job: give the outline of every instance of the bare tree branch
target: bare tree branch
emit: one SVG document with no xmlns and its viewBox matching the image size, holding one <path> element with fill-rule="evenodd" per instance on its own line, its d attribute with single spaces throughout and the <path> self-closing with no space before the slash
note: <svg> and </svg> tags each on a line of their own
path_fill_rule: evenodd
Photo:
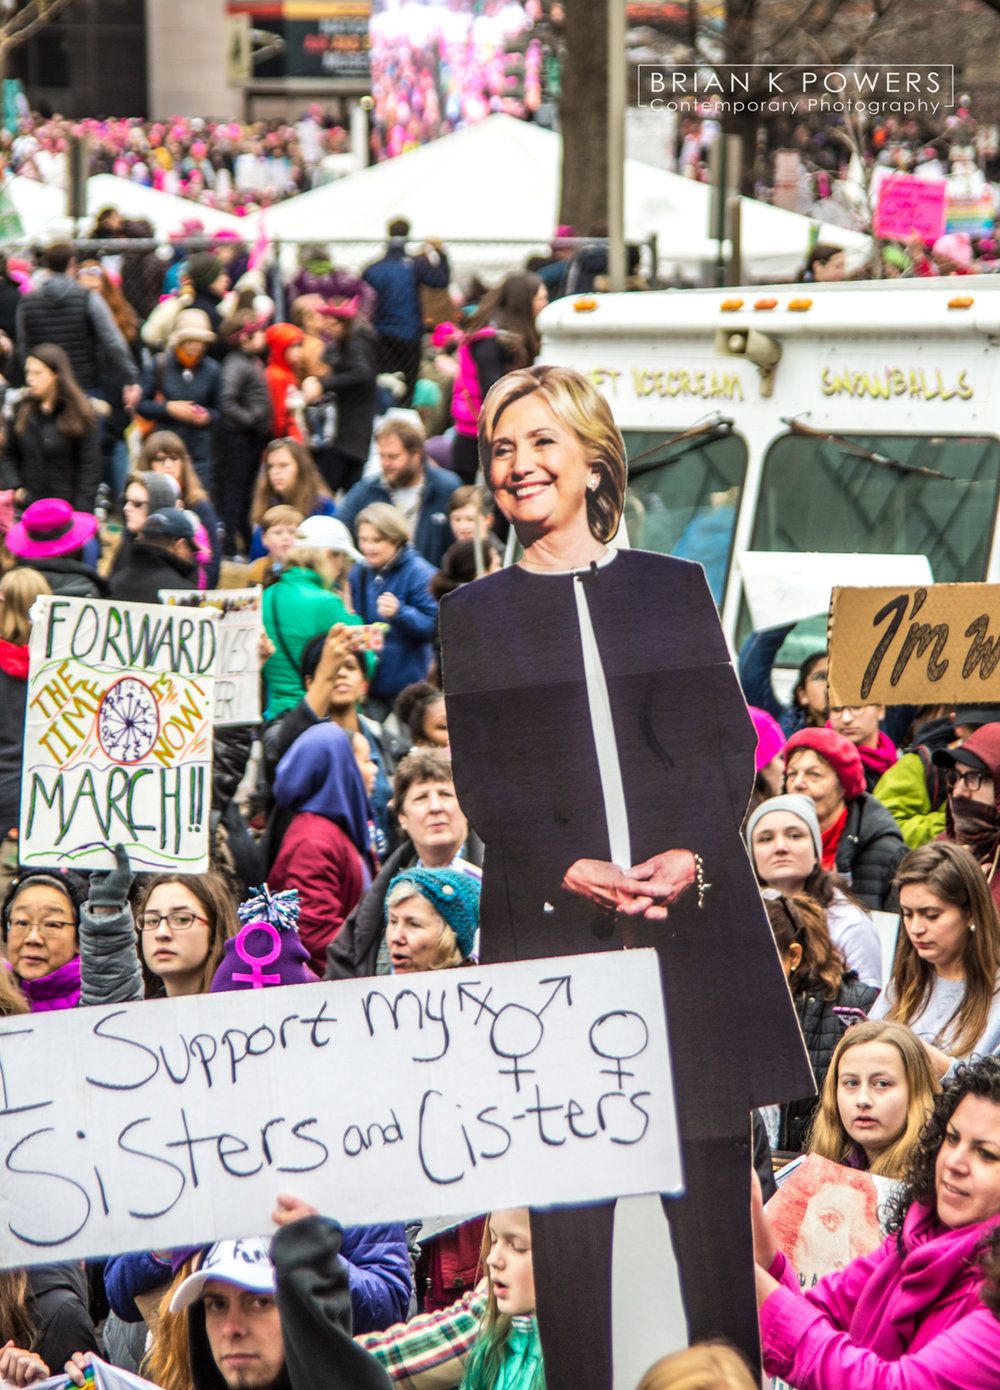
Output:
<svg viewBox="0 0 1000 1390">
<path fill-rule="evenodd" d="M 0 27 L 0 54 L 8 52 L 25 42 L 70 4 L 72 0 L 29 0 L 28 4 Z"/>
</svg>

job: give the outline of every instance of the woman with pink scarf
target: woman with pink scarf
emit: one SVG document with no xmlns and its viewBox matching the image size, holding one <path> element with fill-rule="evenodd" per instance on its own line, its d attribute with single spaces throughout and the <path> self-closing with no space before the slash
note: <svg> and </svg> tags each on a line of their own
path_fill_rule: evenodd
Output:
<svg viewBox="0 0 1000 1390">
<path fill-rule="evenodd" d="M 913 1154 L 909 1179 L 889 1216 L 887 1240 L 873 1253 L 857 1258 L 804 1293 L 786 1256 L 779 1252 L 755 1182 L 753 1212 L 757 1289 L 765 1369 L 796 1390 L 996 1390 L 1000 1385 L 1000 1059 L 990 1056 L 960 1070 L 938 1098 Z"/>
</svg>

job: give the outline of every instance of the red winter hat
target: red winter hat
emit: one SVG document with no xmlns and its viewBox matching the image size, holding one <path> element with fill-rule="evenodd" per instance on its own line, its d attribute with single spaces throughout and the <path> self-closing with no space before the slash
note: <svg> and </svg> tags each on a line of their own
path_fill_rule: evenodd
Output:
<svg viewBox="0 0 1000 1390">
<path fill-rule="evenodd" d="M 785 744 L 784 755 L 786 770 L 791 756 L 797 749 L 810 748 L 826 761 L 836 772 L 842 785 L 845 799 L 849 801 L 865 793 L 866 785 L 862 760 L 854 744 L 833 730 L 825 728 L 806 728 L 793 735 Z"/>
</svg>

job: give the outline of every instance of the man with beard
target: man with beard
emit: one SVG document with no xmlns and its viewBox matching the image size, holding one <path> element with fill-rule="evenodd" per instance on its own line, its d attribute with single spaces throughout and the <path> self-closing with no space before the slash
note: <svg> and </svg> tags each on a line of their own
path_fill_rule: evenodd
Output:
<svg viewBox="0 0 1000 1390">
<path fill-rule="evenodd" d="M 460 483 L 459 475 L 430 463 L 425 454 L 425 440 L 422 428 L 408 419 L 389 414 L 375 433 L 382 469 L 381 476 L 362 479 L 351 488 L 338 507 L 337 516 L 353 531 L 356 518 L 363 509 L 375 502 L 388 502 L 400 510 L 411 525 L 414 547 L 434 568 L 439 568 L 442 557 L 452 540 L 447 513 L 447 502 Z"/>
</svg>

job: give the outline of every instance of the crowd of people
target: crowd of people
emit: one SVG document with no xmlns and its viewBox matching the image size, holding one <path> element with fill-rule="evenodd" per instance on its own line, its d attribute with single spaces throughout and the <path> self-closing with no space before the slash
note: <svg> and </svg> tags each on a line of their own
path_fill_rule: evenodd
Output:
<svg viewBox="0 0 1000 1390">
<path fill-rule="evenodd" d="M 651 641 L 644 604 L 706 632 L 712 603 L 697 565 L 610 548 L 625 494 L 625 452 L 606 401 L 568 368 L 534 367 L 546 269 L 513 273 L 466 320 L 429 325 L 424 290 L 448 286 L 447 250 L 429 246 L 421 263 L 396 253 L 407 229 L 395 224 L 384 257 L 347 292 L 315 278 L 278 324 L 264 284 L 210 249 L 186 260 L 176 290 L 144 318 L 106 265 L 78 266 L 69 247 L 54 244 L 5 305 L 4 542 L 0 600 L 0 823 L 6 878 L 0 1012 L 11 1015 L 243 988 L 236 939 L 265 927 L 282 941 L 274 974 L 282 985 L 415 973 L 629 943 L 661 950 L 688 1186 L 670 1218 L 696 1348 L 649 1371 L 642 1390 L 753 1384 L 737 1352 L 711 1344 L 738 1292 L 718 1287 L 743 1212 L 754 1253 L 764 1365 L 794 1388 L 1000 1386 L 1000 1294 L 1000 707 L 828 707 L 826 652 L 809 655 L 784 706 L 770 679 L 783 630 L 754 633 L 739 656 L 740 696 L 721 639 L 701 692 L 726 727 L 705 731 L 672 669 L 638 667 Z M 554 1294 L 577 1227 L 610 1248 L 610 1207 L 568 1213 L 498 1210 L 426 1238 L 403 1223 L 345 1230 L 286 1191 L 276 1195 L 274 1240 L 117 1255 L 85 1278 L 73 1264 L 0 1273 L 0 1377 L 23 1386 L 63 1366 L 82 1385 L 88 1356 L 101 1353 L 166 1390 L 408 1385 L 533 1390 L 562 1382 L 576 1343 L 591 1343 Z M 110 874 L 16 868 L 31 606 L 40 594 L 158 602 L 161 589 L 204 590 L 222 583 L 263 588 L 263 723 L 215 730 L 209 872 L 135 878 L 122 849 Z M 901 1183 L 882 1247 L 805 1292 L 748 1185 L 750 1122 L 758 1183 L 770 1191 L 775 1165 L 804 1152 Z M 622 737 L 616 772 L 630 811 L 625 860 L 608 843 L 601 795 L 608 771 L 579 753 L 562 714 L 570 704 L 593 729 L 665 726 L 697 758 L 679 774 L 667 749 L 654 769 L 645 743 Z M 746 1030 L 767 1008 L 772 974 L 792 1031 L 758 1035 L 772 1075 L 795 1079 L 800 1030 L 814 1078 L 750 1115 L 746 1099 L 765 1092 Z M 748 859 L 726 840 L 728 766 L 739 767 L 745 696 L 756 728 L 756 780 L 743 828 Z M 700 1091 L 701 1047 L 728 1009 L 731 1054 L 708 1105 Z M 567 632 L 606 649 L 602 715 L 591 676 L 566 666 Z M 752 986 L 724 974 L 737 913 Z M 707 1205 L 727 1230 L 716 1251 L 704 1251 Z M 509 526 L 524 559 L 499 573 Z M 887 967 L 884 913 L 902 922 Z M 710 1188 L 717 1159 L 729 1164 L 726 1192 Z"/>
</svg>

